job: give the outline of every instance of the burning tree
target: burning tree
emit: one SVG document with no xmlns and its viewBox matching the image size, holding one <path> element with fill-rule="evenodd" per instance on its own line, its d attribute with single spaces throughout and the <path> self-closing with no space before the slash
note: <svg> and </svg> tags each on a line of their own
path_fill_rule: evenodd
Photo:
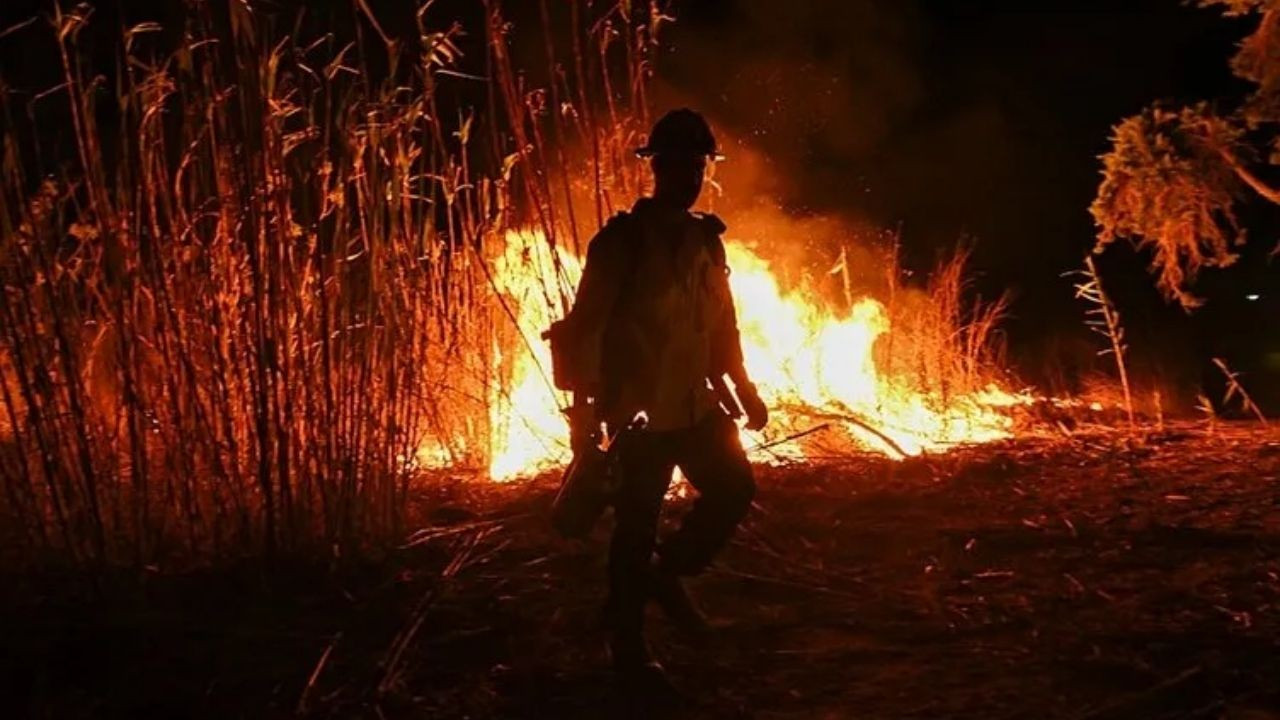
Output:
<svg viewBox="0 0 1280 720">
<path fill-rule="evenodd" d="M 1226 113 L 1206 102 L 1178 109 L 1155 105 L 1115 126 L 1112 149 L 1103 156 L 1103 180 L 1091 209 L 1099 229 L 1096 253 L 1120 238 L 1132 238 L 1138 246 L 1153 250 L 1151 267 L 1161 292 L 1190 310 L 1203 302 L 1188 289 L 1201 267 L 1226 267 L 1238 258 L 1231 250 L 1245 240 L 1234 209 L 1248 192 L 1280 205 L 1280 189 L 1267 182 L 1252 166 L 1263 156 L 1267 165 L 1280 165 L 1280 4 L 1274 0 L 1198 0 L 1201 7 L 1222 6 L 1228 16 L 1257 16 L 1259 25 L 1241 44 L 1230 65 L 1235 75 L 1257 86 L 1240 107 Z"/>
</svg>

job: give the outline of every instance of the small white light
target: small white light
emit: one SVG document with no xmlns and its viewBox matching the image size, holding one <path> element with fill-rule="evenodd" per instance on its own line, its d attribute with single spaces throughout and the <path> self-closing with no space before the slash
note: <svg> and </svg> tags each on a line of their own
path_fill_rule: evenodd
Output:
<svg viewBox="0 0 1280 720">
<path fill-rule="evenodd" d="M 1258 294 L 1251 293 L 1245 295 L 1245 299 L 1249 301 L 1255 301 L 1259 300 L 1261 296 Z"/>
</svg>

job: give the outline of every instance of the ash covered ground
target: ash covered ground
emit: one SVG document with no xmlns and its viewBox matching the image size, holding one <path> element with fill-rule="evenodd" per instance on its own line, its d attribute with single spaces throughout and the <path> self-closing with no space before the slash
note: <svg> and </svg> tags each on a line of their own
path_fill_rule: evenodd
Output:
<svg viewBox="0 0 1280 720">
<path fill-rule="evenodd" d="M 545 519 L 556 478 L 503 486 L 444 480 L 423 491 L 416 542 L 385 561 L 333 568 L 263 569 L 153 577 L 140 589 L 92 601 L 14 593 L 5 614 L 7 704 L 23 716 L 586 718 L 645 716 L 705 718 L 1280 718 L 1280 431 L 1253 425 L 1186 425 L 1132 440 L 1115 433 L 1079 434 L 1070 439 L 1020 439 L 899 463 L 868 456 L 819 465 L 759 469 L 757 506 L 713 571 L 689 584 L 718 629 L 705 647 L 684 643 L 655 612 L 650 623 L 655 649 L 685 697 L 682 708 L 624 707 L 612 689 L 597 615 L 602 597 L 608 521 L 588 543 L 569 543 L 554 536 Z M 669 519 L 683 511 L 686 500 L 669 504 Z"/>
</svg>

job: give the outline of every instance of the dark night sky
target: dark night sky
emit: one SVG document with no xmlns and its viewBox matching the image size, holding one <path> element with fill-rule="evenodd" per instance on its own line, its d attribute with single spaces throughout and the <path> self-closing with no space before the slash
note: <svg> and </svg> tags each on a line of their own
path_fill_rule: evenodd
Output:
<svg viewBox="0 0 1280 720">
<path fill-rule="evenodd" d="M 1009 287 L 1016 298 L 1009 329 L 1015 350 L 1036 354 L 1056 328 L 1079 327 L 1080 309 L 1062 272 L 1078 267 L 1094 236 L 1088 209 L 1099 180 L 1098 156 L 1107 149 L 1111 125 L 1156 100 L 1230 102 L 1245 89 L 1228 71 L 1228 58 L 1251 24 L 1171 0 L 1096 3 L 1070 2 L 1005 3 L 839 0 L 786 4 L 759 0 L 704 0 L 684 3 L 658 70 L 669 101 L 696 103 L 737 136 L 749 137 L 787 180 L 786 204 L 797 212 L 841 212 L 901 228 L 908 265 L 926 270 L 938 252 L 965 236 L 972 238 L 978 287 L 988 296 Z M 1193 322 L 1157 299 L 1139 257 L 1120 247 L 1104 257 L 1104 271 L 1132 313 L 1132 335 L 1139 350 L 1195 341 Z"/>
</svg>

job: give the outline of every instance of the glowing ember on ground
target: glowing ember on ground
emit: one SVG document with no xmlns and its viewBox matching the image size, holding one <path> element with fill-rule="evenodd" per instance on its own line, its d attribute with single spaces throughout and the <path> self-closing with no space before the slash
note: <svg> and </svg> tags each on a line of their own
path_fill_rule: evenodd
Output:
<svg viewBox="0 0 1280 720">
<path fill-rule="evenodd" d="M 761 446 L 826 421 L 842 435 L 850 449 L 859 447 L 899 458 L 962 443 L 985 442 L 1010 436 L 1014 425 L 1007 409 L 1032 402 L 1028 395 L 1009 393 L 994 384 L 966 393 L 951 393 L 945 398 L 919 389 L 909 378 L 887 376 L 877 368 L 875 346 L 891 329 L 885 305 L 868 296 L 855 301 L 848 312 L 840 314 L 801 289 L 781 289 L 767 261 L 744 246 L 729 240 L 727 247 L 747 367 L 773 414 L 767 437 L 743 434 L 744 447 Z M 560 408 L 568 399 L 551 388 L 549 351 L 539 335 L 557 315 L 562 290 L 576 287 L 581 264 L 567 252 L 559 251 L 559 269 L 543 237 L 537 232 L 511 232 L 502 255 L 493 263 L 494 281 L 520 331 L 509 344 L 494 340 L 495 371 L 489 394 L 490 423 L 489 472 L 495 480 L 507 480 L 560 465 L 568 460 L 568 433 Z M 795 460 L 807 458 L 804 439 L 771 444 L 761 460 Z"/>
</svg>

